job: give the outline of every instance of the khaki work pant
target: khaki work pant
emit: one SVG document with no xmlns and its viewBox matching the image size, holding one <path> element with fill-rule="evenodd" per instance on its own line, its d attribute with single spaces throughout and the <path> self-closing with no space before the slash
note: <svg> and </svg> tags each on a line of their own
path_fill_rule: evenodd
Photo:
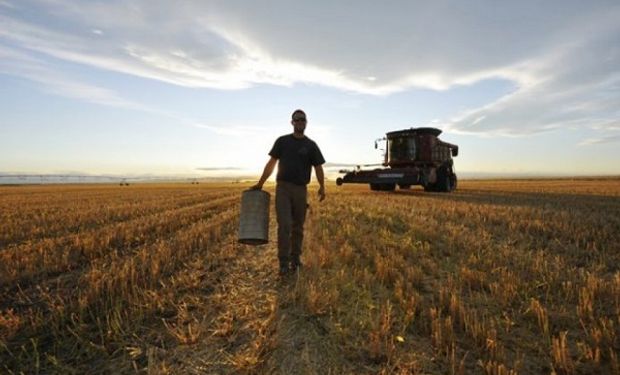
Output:
<svg viewBox="0 0 620 375">
<path fill-rule="evenodd" d="M 306 216 L 307 202 L 307 189 L 306 185 L 298 185 L 291 183 L 279 181 L 276 187 L 276 212 L 278 227 L 278 257 L 281 266 L 287 266 L 289 262 L 295 262 L 299 263 L 300 256 L 302 251 L 303 233 L 303 228 Z"/>
</svg>

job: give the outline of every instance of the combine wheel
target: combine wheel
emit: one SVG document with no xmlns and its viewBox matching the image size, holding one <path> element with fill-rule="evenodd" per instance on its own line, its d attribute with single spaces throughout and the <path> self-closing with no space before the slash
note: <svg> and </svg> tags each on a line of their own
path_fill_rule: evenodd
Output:
<svg viewBox="0 0 620 375">
<path fill-rule="evenodd" d="M 438 179 L 437 187 L 437 191 L 442 192 L 450 192 L 451 190 L 450 177 L 446 175 L 441 177 L 441 179 Z"/>
<path fill-rule="evenodd" d="M 396 187 L 396 183 L 370 183 L 370 186 L 371 190 L 376 191 L 394 191 Z"/>
<path fill-rule="evenodd" d="M 437 174 L 436 191 L 443 192 L 448 192 L 452 191 L 451 184 L 451 177 L 446 168 L 443 167 L 438 169 Z"/>
<path fill-rule="evenodd" d="M 336 180 L 336 182 L 337 186 L 341 186 L 343 183 L 343 179 L 340 177 L 339 176 Z"/>
<path fill-rule="evenodd" d="M 456 190 L 457 184 L 457 178 L 456 174 L 452 174 L 450 177 L 450 183 L 451 191 L 452 191 Z"/>
</svg>

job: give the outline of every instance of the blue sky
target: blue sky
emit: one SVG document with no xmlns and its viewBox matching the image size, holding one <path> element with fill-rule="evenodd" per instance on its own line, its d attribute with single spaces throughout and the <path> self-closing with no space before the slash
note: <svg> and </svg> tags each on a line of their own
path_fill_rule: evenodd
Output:
<svg viewBox="0 0 620 375">
<path fill-rule="evenodd" d="M 618 1 L 523 1 L 504 4 L 491 1 L 383 1 L 262 1 L 136 1 L 0 0 L 0 172 L 34 173 L 143 174 L 207 175 L 231 173 L 259 174 L 276 137 L 291 131 L 290 112 L 303 107 L 309 118 L 307 134 L 319 144 L 328 163 L 375 163 L 381 159 L 372 142 L 388 131 L 420 126 L 436 126 L 444 131 L 442 139 L 460 146 L 456 172 L 481 173 L 582 175 L 620 174 L 617 149 L 620 145 L 620 8 Z"/>
</svg>

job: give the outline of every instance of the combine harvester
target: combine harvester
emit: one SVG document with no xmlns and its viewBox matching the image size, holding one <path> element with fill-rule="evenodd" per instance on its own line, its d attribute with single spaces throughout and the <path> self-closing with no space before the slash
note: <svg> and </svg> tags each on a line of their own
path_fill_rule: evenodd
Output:
<svg viewBox="0 0 620 375">
<path fill-rule="evenodd" d="M 359 165 L 355 170 L 342 170 L 339 172 L 346 174 L 336 179 L 337 186 L 347 183 L 368 183 L 371 190 L 380 191 L 394 191 L 397 185 L 402 189 L 408 189 L 413 185 L 422 185 L 425 191 L 440 192 L 450 192 L 456 189 L 457 183 L 452 157 L 458 156 L 458 146 L 442 141 L 438 138 L 442 131 L 436 128 L 422 127 L 389 132 L 385 137 L 375 141 L 375 149 L 378 148 L 378 141 L 386 141 L 384 161 L 381 165 L 385 167 L 371 170 L 362 170 Z"/>
</svg>

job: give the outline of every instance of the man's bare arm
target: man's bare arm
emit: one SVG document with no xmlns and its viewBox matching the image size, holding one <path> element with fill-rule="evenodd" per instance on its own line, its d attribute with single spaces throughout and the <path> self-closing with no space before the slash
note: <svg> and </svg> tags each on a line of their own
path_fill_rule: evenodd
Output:
<svg viewBox="0 0 620 375">
<path fill-rule="evenodd" d="M 277 159 L 273 157 L 271 157 L 266 164 L 264 168 L 262 176 L 260 178 L 258 183 L 251 187 L 251 189 L 254 189 L 261 190 L 266 180 L 270 177 L 274 170 L 277 163 Z"/>
<path fill-rule="evenodd" d="M 323 165 L 318 165 L 314 167 L 317 180 L 320 186 L 319 189 L 318 193 L 319 197 L 319 201 L 323 201 L 325 198 L 324 176 L 324 172 L 322 166 Z"/>
</svg>

